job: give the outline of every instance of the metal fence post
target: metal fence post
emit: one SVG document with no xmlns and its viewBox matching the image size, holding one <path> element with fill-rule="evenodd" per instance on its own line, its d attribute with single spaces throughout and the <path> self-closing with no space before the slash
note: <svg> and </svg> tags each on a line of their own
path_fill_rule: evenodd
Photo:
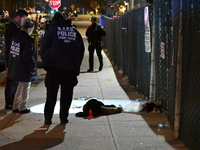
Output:
<svg viewBox="0 0 200 150">
<path fill-rule="evenodd" d="M 181 74 L 182 70 L 182 0 L 180 0 L 180 8 L 179 25 L 179 31 L 178 44 L 177 61 L 177 65 L 176 82 L 176 87 L 175 104 L 175 112 L 174 117 L 175 115 L 174 122 L 174 130 L 175 136 L 177 139 L 179 135 L 179 131 L 180 115 L 181 98 L 181 86 L 182 72 Z"/>
<path fill-rule="evenodd" d="M 155 100 L 155 90 L 156 86 L 155 79 L 155 41 L 156 43 L 155 38 L 155 33 L 156 33 L 155 29 L 156 25 L 155 20 L 155 5 L 153 5 L 153 21 L 152 36 L 152 44 L 151 59 L 151 67 L 150 82 L 150 91 L 149 100 Z"/>
</svg>

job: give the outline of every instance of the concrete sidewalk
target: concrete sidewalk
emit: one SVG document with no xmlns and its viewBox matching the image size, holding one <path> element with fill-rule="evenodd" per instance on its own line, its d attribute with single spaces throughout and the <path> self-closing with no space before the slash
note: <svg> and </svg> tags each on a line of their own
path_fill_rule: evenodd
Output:
<svg viewBox="0 0 200 150">
<path fill-rule="evenodd" d="M 60 122 L 58 114 L 59 110 L 59 100 L 56 107 L 52 125 L 48 126 L 44 125 L 44 119 L 43 112 L 46 95 L 46 91 L 44 84 L 45 71 L 43 69 L 39 69 L 38 71 L 40 83 L 31 87 L 30 97 L 27 103 L 32 112 L 28 114 L 13 114 L 11 110 L 4 110 L 4 87 L 0 85 L 0 150 L 42 150 L 46 149 L 61 150 L 184 150 L 186 149 L 181 142 L 176 140 L 170 128 L 168 127 L 160 129 L 158 127 L 158 123 L 167 122 L 165 114 L 163 113 L 159 115 L 150 115 L 145 112 L 135 113 L 122 113 L 108 116 L 104 116 L 90 120 L 81 118 L 75 117 L 76 112 L 82 111 L 82 108 L 78 108 L 75 106 L 82 106 L 88 101 L 80 100 L 80 97 L 88 96 L 96 98 L 103 101 L 104 104 L 113 104 L 117 106 L 120 104 L 123 106 L 131 103 L 127 95 L 120 86 L 117 80 L 111 64 L 105 54 L 103 55 L 104 61 L 104 67 L 101 72 L 95 71 L 91 73 L 85 72 L 88 68 L 88 53 L 86 49 L 84 60 L 81 68 L 81 72 L 78 85 L 74 88 L 74 99 L 70 110 L 69 123 L 65 125 L 59 125 Z M 95 70 L 98 70 L 98 62 L 95 56 Z M 139 93 L 136 97 L 140 98 Z M 49 130 L 41 130 L 47 128 Z"/>
</svg>

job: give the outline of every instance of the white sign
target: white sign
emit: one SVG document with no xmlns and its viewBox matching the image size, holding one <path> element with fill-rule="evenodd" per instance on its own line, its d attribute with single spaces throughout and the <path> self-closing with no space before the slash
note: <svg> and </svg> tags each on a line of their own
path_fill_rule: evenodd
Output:
<svg viewBox="0 0 200 150">
<path fill-rule="evenodd" d="M 165 59 L 165 43 L 161 42 L 161 53 L 160 57 L 164 59 Z"/>
<path fill-rule="evenodd" d="M 145 31 L 145 52 L 146 52 L 150 53 L 151 51 L 151 36 L 150 32 L 149 17 L 149 10 L 148 5 L 146 8 L 145 6 L 144 13 L 144 17 Z"/>
</svg>

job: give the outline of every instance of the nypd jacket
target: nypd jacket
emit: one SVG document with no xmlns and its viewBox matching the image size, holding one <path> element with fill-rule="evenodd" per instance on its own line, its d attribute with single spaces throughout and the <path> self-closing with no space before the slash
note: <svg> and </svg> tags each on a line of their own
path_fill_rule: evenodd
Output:
<svg viewBox="0 0 200 150">
<path fill-rule="evenodd" d="M 36 65 L 34 55 L 33 39 L 24 31 L 19 31 L 16 36 L 14 36 L 12 41 L 11 44 L 9 60 L 8 69 L 8 77 L 13 80 L 15 81 L 30 82 L 33 75 L 34 74 L 36 74 Z"/>
<path fill-rule="evenodd" d="M 6 50 L 5 50 L 6 66 L 8 67 L 9 58 L 10 48 L 13 36 L 16 36 L 17 32 L 20 30 L 21 26 L 13 20 L 12 20 L 6 28 L 5 35 Z"/>
<path fill-rule="evenodd" d="M 55 75 L 63 74 L 68 73 L 72 73 L 77 76 L 79 75 L 80 69 L 80 68 L 84 54 L 84 47 L 83 40 L 79 32 L 72 26 L 70 21 L 64 19 L 59 21 L 52 24 L 46 32 L 42 40 L 41 48 L 40 53 L 43 64 L 43 68 L 48 72 Z"/>
<path fill-rule="evenodd" d="M 101 42 L 102 40 L 102 36 L 105 36 L 106 34 L 106 32 L 102 29 L 104 28 L 96 23 L 95 23 L 91 25 L 87 28 L 86 33 L 87 38 L 88 36 L 88 42 L 90 43 L 94 43 Z"/>
</svg>

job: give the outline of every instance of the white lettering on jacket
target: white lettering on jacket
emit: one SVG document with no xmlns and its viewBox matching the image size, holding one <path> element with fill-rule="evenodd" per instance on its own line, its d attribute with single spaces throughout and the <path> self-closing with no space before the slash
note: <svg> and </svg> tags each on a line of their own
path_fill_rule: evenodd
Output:
<svg viewBox="0 0 200 150">
<path fill-rule="evenodd" d="M 57 27 L 57 36 L 59 40 L 64 40 L 65 43 L 70 43 L 71 41 L 75 41 L 77 36 L 77 34 L 73 27 Z"/>
<path fill-rule="evenodd" d="M 20 43 L 18 42 L 19 43 L 12 41 L 10 52 L 10 56 L 11 54 L 13 58 L 14 57 L 19 56 L 20 50 Z"/>
</svg>

